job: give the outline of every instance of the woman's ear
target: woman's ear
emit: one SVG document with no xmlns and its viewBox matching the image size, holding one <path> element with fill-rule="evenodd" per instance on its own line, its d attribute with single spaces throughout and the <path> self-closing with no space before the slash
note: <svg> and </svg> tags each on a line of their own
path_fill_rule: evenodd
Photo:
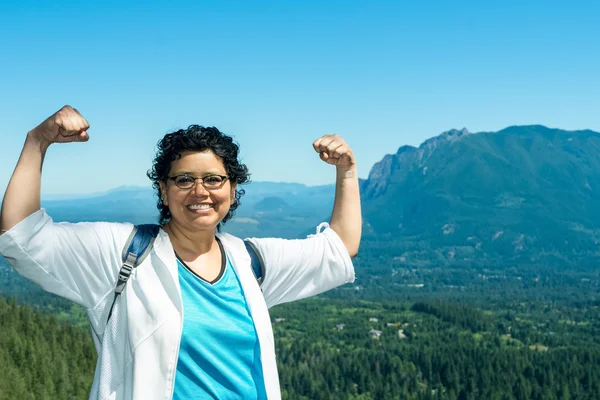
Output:
<svg viewBox="0 0 600 400">
<path fill-rule="evenodd" d="M 236 193 L 237 183 L 232 183 L 231 186 L 230 203 L 230 205 L 233 205 L 235 201 Z"/>
<path fill-rule="evenodd" d="M 159 181 L 160 193 L 162 203 L 164 206 L 168 206 L 168 199 L 167 192 L 167 188 L 165 183 L 161 181 L 160 183 Z"/>
</svg>

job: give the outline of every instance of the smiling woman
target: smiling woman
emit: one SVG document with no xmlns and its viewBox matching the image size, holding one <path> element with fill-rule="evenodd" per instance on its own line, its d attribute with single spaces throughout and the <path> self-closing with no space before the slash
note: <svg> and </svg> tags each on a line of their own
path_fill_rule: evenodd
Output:
<svg viewBox="0 0 600 400">
<path fill-rule="evenodd" d="M 231 138 L 213 127 L 194 126 L 165 135 L 159 143 L 152 169 L 147 173 L 156 191 L 160 216 L 157 237 L 148 257 L 133 271 L 125 289 L 112 309 L 113 290 L 119 277 L 123 247 L 132 233 L 132 224 L 112 223 L 56 224 L 40 207 L 41 167 L 47 150 L 52 143 L 88 140 L 89 123 L 75 108 L 65 106 L 29 133 L 4 198 L 0 220 L 0 253 L 23 275 L 51 292 L 70 299 L 86 307 L 99 356 L 91 399 L 188 399 L 193 398 L 280 399 L 273 335 L 267 307 L 315 295 L 355 279 L 351 257 L 357 254 L 361 233 L 360 201 L 354 156 L 348 145 L 338 135 L 325 135 L 314 142 L 313 147 L 323 161 L 336 166 L 336 195 L 330 225 L 303 240 L 263 239 L 240 239 L 220 232 L 220 227 L 232 217 L 244 192 L 239 186 L 249 181 L 248 169 L 239 160 L 239 148 Z M 259 284 L 254 274 L 248 247 L 261 263 L 262 279 Z"/>
<path fill-rule="evenodd" d="M 161 209 L 169 210 L 171 217 L 166 226 L 186 225 L 188 229 L 199 232 L 203 230 L 214 237 L 213 233 L 226 217 L 232 213 L 231 206 L 235 204 L 237 181 L 220 178 L 222 176 L 227 177 L 224 164 L 210 149 L 199 152 L 191 152 L 187 151 L 181 154 L 180 158 L 172 162 L 170 174 L 176 176 L 171 176 L 158 182 L 162 203 Z M 219 181 L 215 185 L 215 180 Z"/>
</svg>

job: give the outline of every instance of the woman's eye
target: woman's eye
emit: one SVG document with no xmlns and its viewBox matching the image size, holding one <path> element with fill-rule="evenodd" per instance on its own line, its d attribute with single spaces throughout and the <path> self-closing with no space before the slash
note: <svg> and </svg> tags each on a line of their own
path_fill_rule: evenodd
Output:
<svg viewBox="0 0 600 400">
<path fill-rule="evenodd" d="M 212 185 L 220 184 L 222 180 L 219 176 L 211 176 L 204 178 L 204 182 L 205 182 Z"/>
<path fill-rule="evenodd" d="M 188 176 L 181 176 L 177 178 L 176 183 L 181 184 L 186 184 L 193 183 L 194 181 L 194 179 L 192 177 Z"/>
</svg>

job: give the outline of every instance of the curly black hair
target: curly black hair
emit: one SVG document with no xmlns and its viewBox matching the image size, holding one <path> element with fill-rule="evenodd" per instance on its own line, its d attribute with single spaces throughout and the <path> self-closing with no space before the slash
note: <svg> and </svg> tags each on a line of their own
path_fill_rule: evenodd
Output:
<svg viewBox="0 0 600 400">
<path fill-rule="evenodd" d="M 230 206 L 230 210 L 219 224 L 218 228 L 232 217 L 240 204 L 240 200 L 245 192 L 239 185 L 250 182 L 250 175 L 246 166 L 238 160 L 239 146 L 230 136 L 224 134 L 214 127 L 205 127 L 197 125 L 191 125 L 186 129 L 182 129 L 165 135 L 157 144 L 157 149 L 152 168 L 146 172 L 152 183 L 158 197 L 157 207 L 160 211 L 159 224 L 163 225 L 171 219 L 171 214 L 167 206 L 163 204 L 161 197 L 160 182 L 167 183 L 168 175 L 171 169 L 171 163 L 175 160 L 181 158 L 182 153 L 186 151 L 194 151 L 201 152 L 209 150 L 222 159 L 229 180 L 237 185 L 234 203 Z"/>
</svg>

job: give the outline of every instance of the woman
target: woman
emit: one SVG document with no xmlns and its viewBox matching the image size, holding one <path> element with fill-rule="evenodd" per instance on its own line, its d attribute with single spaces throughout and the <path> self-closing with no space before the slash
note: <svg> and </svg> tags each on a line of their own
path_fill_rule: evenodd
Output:
<svg viewBox="0 0 600 400">
<path fill-rule="evenodd" d="M 77 302 L 86 307 L 99 356 L 90 399 L 189 399 L 193 398 L 252 399 L 279 399 L 280 393 L 268 307 L 314 295 L 355 279 L 351 258 L 357 253 L 361 234 L 360 200 L 354 155 L 345 142 L 338 135 L 326 135 L 312 143 L 322 160 L 337 167 L 335 203 L 329 227 L 303 240 L 248 239 L 261 261 L 264 276 L 260 286 L 254 276 L 248 252 L 242 240 L 220 232 L 219 227 L 231 217 L 242 193 L 236 186 L 249 180 L 246 167 L 238 161 L 238 146 L 215 128 L 192 127 L 166 135 L 160 142 L 153 168 L 149 173 L 159 196 L 161 230 L 149 255 L 134 272 L 108 319 L 120 267 L 123 247 L 132 231 L 132 224 L 108 223 L 54 223 L 40 206 L 41 167 L 47 150 L 51 143 L 87 141 L 89 124 L 76 109 L 67 105 L 30 132 L 4 197 L 0 219 L 0 253 L 23 275 L 49 291 Z"/>
</svg>

